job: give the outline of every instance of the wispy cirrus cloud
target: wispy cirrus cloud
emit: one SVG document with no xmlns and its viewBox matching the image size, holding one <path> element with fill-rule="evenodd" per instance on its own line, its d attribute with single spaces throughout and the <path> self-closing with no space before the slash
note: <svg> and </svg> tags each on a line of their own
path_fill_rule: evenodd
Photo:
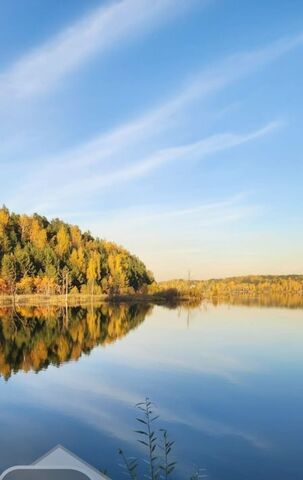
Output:
<svg viewBox="0 0 303 480">
<path fill-rule="evenodd" d="M 18 196 L 15 196 L 14 202 L 21 198 L 27 198 L 29 191 L 31 191 L 31 201 L 36 200 L 41 205 L 48 210 L 59 204 L 64 200 L 81 196 L 90 195 L 94 192 L 114 185 L 125 184 L 148 175 L 162 166 L 172 162 L 177 162 L 188 161 L 194 159 L 200 161 L 209 156 L 221 151 L 227 150 L 257 139 L 273 132 L 281 126 L 281 122 L 273 121 L 257 130 L 242 134 L 226 133 L 213 135 L 189 144 L 176 146 L 158 150 L 146 157 L 136 162 L 132 162 L 98 174 L 95 170 L 85 175 L 84 171 L 81 176 L 73 176 L 72 172 L 68 179 L 64 177 L 59 179 L 55 170 L 56 181 L 51 182 L 49 177 L 47 177 L 47 183 L 42 181 L 38 182 L 34 181 L 21 189 Z"/>
<path fill-rule="evenodd" d="M 174 161 L 182 160 L 197 157 L 201 160 L 205 157 L 220 151 L 235 147 L 258 138 L 266 135 L 281 126 L 281 122 L 274 121 L 255 131 L 243 134 L 226 133 L 213 135 L 190 144 L 172 147 L 157 151 L 146 158 L 136 163 L 132 163 L 126 166 L 106 174 L 97 175 L 93 174 L 88 178 L 81 178 L 78 183 L 70 186 L 70 194 L 75 188 L 79 191 L 90 191 L 103 187 L 107 187 L 117 183 L 124 183 L 146 175 L 165 164 Z M 65 189 L 66 194 L 69 189 Z"/>
<path fill-rule="evenodd" d="M 100 165 L 106 163 L 113 163 L 116 157 L 125 156 L 125 150 L 131 148 L 135 149 L 145 148 L 147 142 L 154 140 L 155 136 L 169 128 L 178 121 L 178 115 L 190 106 L 195 99 L 200 99 L 215 93 L 219 90 L 277 59 L 281 56 L 303 44 L 303 33 L 292 37 L 281 39 L 257 50 L 235 54 L 193 76 L 189 82 L 172 96 L 140 116 L 97 136 L 90 140 L 50 157 L 42 156 L 36 160 L 30 159 L 30 178 L 28 182 L 25 178 L 25 186 L 39 183 L 51 178 L 54 170 L 56 171 L 56 178 L 66 175 L 70 176 L 71 172 L 80 179 L 85 178 L 85 169 L 91 165 Z M 23 81 L 17 81 L 19 77 L 16 72 L 23 72 L 21 65 L 32 65 L 36 62 L 28 62 L 25 57 L 8 71 L 0 75 L 0 86 L 5 87 L 0 90 L 3 96 L 7 85 L 20 85 L 22 89 Z M 119 172 L 121 179 L 130 175 L 134 177 L 141 169 L 131 166 Z M 136 0 L 125 0 L 106 8 L 110 9 L 121 7 L 127 2 L 132 2 Z M 118 173 L 107 175 L 103 181 L 109 183 L 118 177 Z M 89 17 L 91 22 L 94 15 L 104 15 L 104 9 L 100 9 Z M 39 51 L 42 57 L 45 53 L 42 47 L 34 54 L 38 56 Z M 36 78 L 42 80 L 44 73 L 39 71 Z M 30 76 L 34 78 L 33 72 L 26 67 L 24 71 L 30 72 Z M 146 163 L 139 168 L 148 169 L 148 164 Z M 168 8 L 169 0 L 163 2 Z M 58 38 L 53 44 L 60 44 Z M 129 159 L 125 159 L 129 165 Z M 112 11 L 110 16 L 115 15 Z M 88 18 L 84 21 L 89 23 Z M 116 16 L 118 11 L 114 10 Z M 83 21 L 77 26 L 82 25 Z M 51 47 L 50 52 L 54 51 Z"/>
<path fill-rule="evenodd" d="M 168 256 L 172 251 L 177 250 L 185 254 L 201 249 L 201 238 L 205 238 L 208 233 L 221 231 L 233 225 L 238 224 L 249 218 L 258 217 L 263 210 L 253 197 L 252 192 L 242 192 L 238 194 L 224 198 L 219 201 L 210 201 L 198 202 L 188 201 L 185 205 L 180 202 L 175 205 L 161 205 L 157 203 L 131 207 L 123 207 L 105 212 L 92 212 L 87 214 L 85 220 L 85 227 L 94 232 L 101 237 L 110 238 L 116 238 L 118 242 L 128 246 L 132 250 L 141 252 L 142 246 L 152 243 L 159 255 Z M 76 212 L 65 212 L 65 218 L 79 218 Z"/>
<path fill-rule="evenodd" d="M 128 146 L 142 144 L 155 136 L 160 132 L 164 131 L 173 123 L 178 122 L 178 116 L 196 100 L 214 94 L 220 90 L 274 61 L 294 49 L 303 46 L 303 33 L 289 38 L 284 38 L 256 50 L 234 54 L 196 74 L 181 88 L 171 97 L 161 102 L 153 108 L 134 119 L 102 133 L 87 141 L 77 145 L 54 156 L 41 158 L 37 162 L 40 166 L 42 161 L 44 165 L 43 174 L 55 167 L 62 172 L 97 164 L 107 161 L 125 150 Z"/>
<path fill-rule="evenodd" d="M 34 96 L 46 92 L 57 85 L 60 80 L 96 54 L 100 55 L 123 39 L 123 44 L 137 33 L 144 32 L 150 26 L 172 16 L 180 9 L 187 7 L 193 0 L 188 1 L 182 0 L 122 0 L 109 3 L 107 6 L 102 5 L 75 23 L 69 26 L 45 43 L 26 54 L 0 74 L 0 100 L 20 99 Z"/>
</svg>

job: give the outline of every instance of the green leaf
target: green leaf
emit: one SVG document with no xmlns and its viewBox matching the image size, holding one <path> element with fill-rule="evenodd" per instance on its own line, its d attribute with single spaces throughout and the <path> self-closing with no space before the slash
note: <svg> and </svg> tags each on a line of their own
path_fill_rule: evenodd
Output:
<svg viewBox="0 0 303 480">
<path fill-rule="evenodd" d="M 144 445 L 148 447 L 148 443 L 144 441 L 139 439 L 138 442 L 143 444 Z"/>
</svg>

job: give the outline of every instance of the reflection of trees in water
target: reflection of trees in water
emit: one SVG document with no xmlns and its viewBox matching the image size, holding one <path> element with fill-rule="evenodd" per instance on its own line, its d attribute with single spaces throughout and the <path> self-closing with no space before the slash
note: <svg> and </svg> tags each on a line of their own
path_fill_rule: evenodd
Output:
<svg viewBox="0 0 303 480">
<path fill-rule="evenodd" d="M 192 292 L 192 296 L 183 296 L 177 289 L 169 289 L 167 290 L 159 291 L 158 294 L 164 301 L 158 302 L 159 304 L 171 309 L 181 308 L 191 310 L 202 305 L 212 304 L 214 306 L 222 304 L 250 306 L 293 308 L 303 308 L 303 294 L 277 292 L 267 293 L 242 293 L 238 294 L 226 293 L 219 293 L 207 296 L 200 295 L 195 296 L 195 292 Z M 155 297 L 155 303 L 157 303 L 157 296 Z"/>
<path fill-rule="evenodd" d="M 51 365 L 59 365 L 67 361 L 80 359 L 82 353 L 87 354 L 96 346 L 109 344 L 124 336 L 131 330 L 141 324 L 154 307 L 149 304 L 141 303 L 133 305 L 117 304 L 103 304 L 99 306 L 60 308 L 53 306 L 42 306 L 38 307 L 18 306 L 14 312 L 11 308 L 0 308 L 0 376 L 8 379 L 12 374 L 21 370 L 26 372 L 32 370 L 37 372 Z M 226 304 L 233 305 L 272 307 L 303 308 L 303 300 L 302 295 L 296 295 L 274 294 L 255 297 L 242 295 L 234 296 L 216 296 L 206 302 L 195 299 L 185 302 L 169 302 L 165 304 L 166 308 L 187 310 L 188 327 L 190 323 L 190 312 L 192 308 L 205 307 L 210 303 L 214 305 Z"/>
<path fill-rule="evenodd" d="M 87 308 L 78 307 L 66 309 L 53 307 L 18 307 L 16 313 L 8 308 L 0 308 L 0 375 L 7 379 L 13 374 L 21 370 L 26 372 L 32 370 L 37 372 L 51 365 L 59 365 L 64 362 L 79 359 L 82 353 L 88 354 L 95 346 L 109 344 L 124 336 L 131 330 L 143 322 L 147 314 L 151 311 L 152 307 L 144 304 L 136 305 L 113 305 L 105 304 L 97 308 L 92 306 Z"/>
<path fill-rule="evenodd" d="M 217 296 L 212 298 L 210 302 L 214 305 L 225 304 L 235 305 L 269 307 L 277 307 L 297 309 L 303 309 L 303 296 L 300 294 L 277 294 L 252 296 L 247 295 L 223 296 Z"/>
</svg>

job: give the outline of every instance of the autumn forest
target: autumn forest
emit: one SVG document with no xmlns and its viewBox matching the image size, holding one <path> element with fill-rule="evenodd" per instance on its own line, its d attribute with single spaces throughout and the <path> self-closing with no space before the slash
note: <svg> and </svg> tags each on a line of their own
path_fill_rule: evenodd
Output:
<svg viewBox="0 0 303 480">
<path fill-rule="evenodd" d="M 49 221 L 44 217 L 36 214 L 32 216 L 10 213 L 7 208 L 3 206 L 0 210 L 0 255 L 1 267 L 0 290 L 1 294 L 31 294 L 35 293 L 47 295 L 69 293 L 98 294 L 133 293 L 139 291 L 154 280 L 152 275 L 138 258 L 114 243 L 95 238 L 88 232 L 82 233 L 78 227 L 67 224 L 60 220 L 56 219 Z"/>
</svg>

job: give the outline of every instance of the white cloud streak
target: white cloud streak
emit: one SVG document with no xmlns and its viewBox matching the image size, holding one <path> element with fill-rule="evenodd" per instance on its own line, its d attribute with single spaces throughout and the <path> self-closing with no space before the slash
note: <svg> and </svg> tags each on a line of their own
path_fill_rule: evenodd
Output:
<svg viewBox="0 0 303 480">
<path fill-rule="evenodd" d="M 152 151 L 150 146 L 145 143 L 168 126 L 171 120 L 176 121 L 176 113 L 184 111 L 194 100 L 213 93 L 231 83 L 280 57 L 303 43 L 303 34 L 287 39 L 283 39 L 255 51 L 234 55 L 198 75 L 174 96 L 140 117 L 100 135 L 88 142 L 54 157 L 45 158 L 31 164 L 29 178 L 23 182 L 18 195 L 11 199 L 10 204 L 19 208 L 20 198 L 32 198 L 31 207 L 52 208 L 56 202 L 76 194 L 94 192 L 103 187 L 126 183 L 147 175 L 164 164 L 190 156 L 200 155 L 200 158 L 246 142 L 263 135 L 277 127 L 276 123 L 270 124 L 264 128 L 246 135 L 218 134 L 198 142 L 176 147 L 164 148 Z M 122 4 L 136 0 L 126 0 L 107 8 L 122 8 Z M 123 154 L 124 164 L 114 168 L 114 162 L 120 159 Z M 150 152 L 142 161 L 142 150 Z M 135 154 L 130 153 L 128 147 L 134 148 Z M 165 0 L 164 4 L 169 5 L 169 0 Z M 88 173 L 92 165 L 91 175 Z"/>
<path fill-rule="evenodd" d="M 166 238 L 168 235 L 167 231 L 171 232 L 171 235 L 175 235 L 174 230 L 179 230 L 183 227 L 186 231 L 190 231 L 190 225 L 194 224 L 196 232 L 198 228 L 205 228 L 228 224 L 242 219 L 258 212 L 258 205 L 253 206 L 245 204 L 246 194 L 239 194 L 221 201 L 215 202 L 208 202 L 192 205 L 186 207 L 164 208 L 160 205 L 151 205 L 132 208 L 125 208 L 109 211 L 105 214 L 99 214 L 95 212 L 91 214 L 92 218 L 98 218 L 98 223 L 95 222 L 89 225 L 90 229 L 104 235 L 107 229 L 117 238 L 119 235 L 119 231 L 130 235 L 139 241 L 142 240 L 142 235 L 151 238 L 151 233 L 155 228 L 156 225 L 161 226 L 160 231 L 165 233 Z M 66 213 L 67 217 L 70 217 L 70 213 Z"/>
<path fill-rule="evenodd" d="M 0 75 L 0 99 L 20 99 L 33 96 L 47 91 L 58 84 L 59 80 L 77 68 L 95 54 L 102 54 L 123 39 L 123 43 L 133 37 L 136 33 L 145 31 L 148 26 L 172 15 L 180 8 L 184 8 L 189 3 L 184 0 L 123 0 L 113 2 L 104 7 L 103 5 L 64 30 L 52 39 L 22 57 Z"/>
<path fill-rule="evenodd" d="M 137 118 L 100 135 L 87 142 L 55 156 L 43 159 L 53 168 L 55 166 L 61 170 L 78 168 L 106 161 L 120 152 L 124 152 L 126 147 L 132 144 L 141 143 L 148 138 L 153 136 L 158 132 L 167 128 L 170 119 L 175 118 L 175 114 L 190 105 L 194 100 L 203 98 L 219 90 L 262 67 L 272 62 L 292 50 L 303 45 L 303 33 L 292 38 L 280 40 L 257 50 L 249 52 L 239 53 L 231 56 L 196 75 L 192 80 L 171 98 Z"/>
<path fill-rule="evenodd" d="M 95 191 L 117 185 L 122 185 L 151 174 L 155 170 L 172 162 L 177 162 L 195 160 L 200 161 L 209 156 L 249 142 L 264 136 L 276 130 L 282 123 L 274 121 L 259 129 L 245 134 L 235 134 L 229 133 L 213 135 L 190 144 L 167 148 L 153 153 L 149 156 L 135 163 L 131 163 L 125 166 L 119 167 L 107 173 L 98 174 L 94 172 L 85 177 L 84 172 L 81 177 L 71 177 L 68 184 L 65 177 L 52 182 L 48 182 L 48 189 L 45 182 L 35 182 L 30 185 L 25 186 L 20 193 L 20 197 L 24 198 L 28 195 L 28 191 L 33 189 L 31 199 L 35 196 L 44 207 L 48 209 L 64 200 L 82 195 L 90 195 Z M 18 197 L 15 197 L 15 201 L 18 201 Z"/>
<path fill-rule="evenodd" d="M 282 125 L 278 122 L 272 122 L 264 127 L 255 131 L 244 134 L 220 134 L 214 135 L 191 144 L 168 148 L 161 150 L 138 162 L 119 169 L 113 172 L 104 175 L 96 176 L 94 175 L 86 179 L 81 179 L 77 185 L 71 185 L 68 190 L 72 192 L 76 187 L 78 191 L 90 191 L 104 187 L 108 187 L 118 183 L 124 183 L 146 175 L 155 169 L 163 165 L 173 161 L 188 159 L 195 157 L 200 160 L 207 156 L 245 143 L 266 135 Z"/>
</svg>

